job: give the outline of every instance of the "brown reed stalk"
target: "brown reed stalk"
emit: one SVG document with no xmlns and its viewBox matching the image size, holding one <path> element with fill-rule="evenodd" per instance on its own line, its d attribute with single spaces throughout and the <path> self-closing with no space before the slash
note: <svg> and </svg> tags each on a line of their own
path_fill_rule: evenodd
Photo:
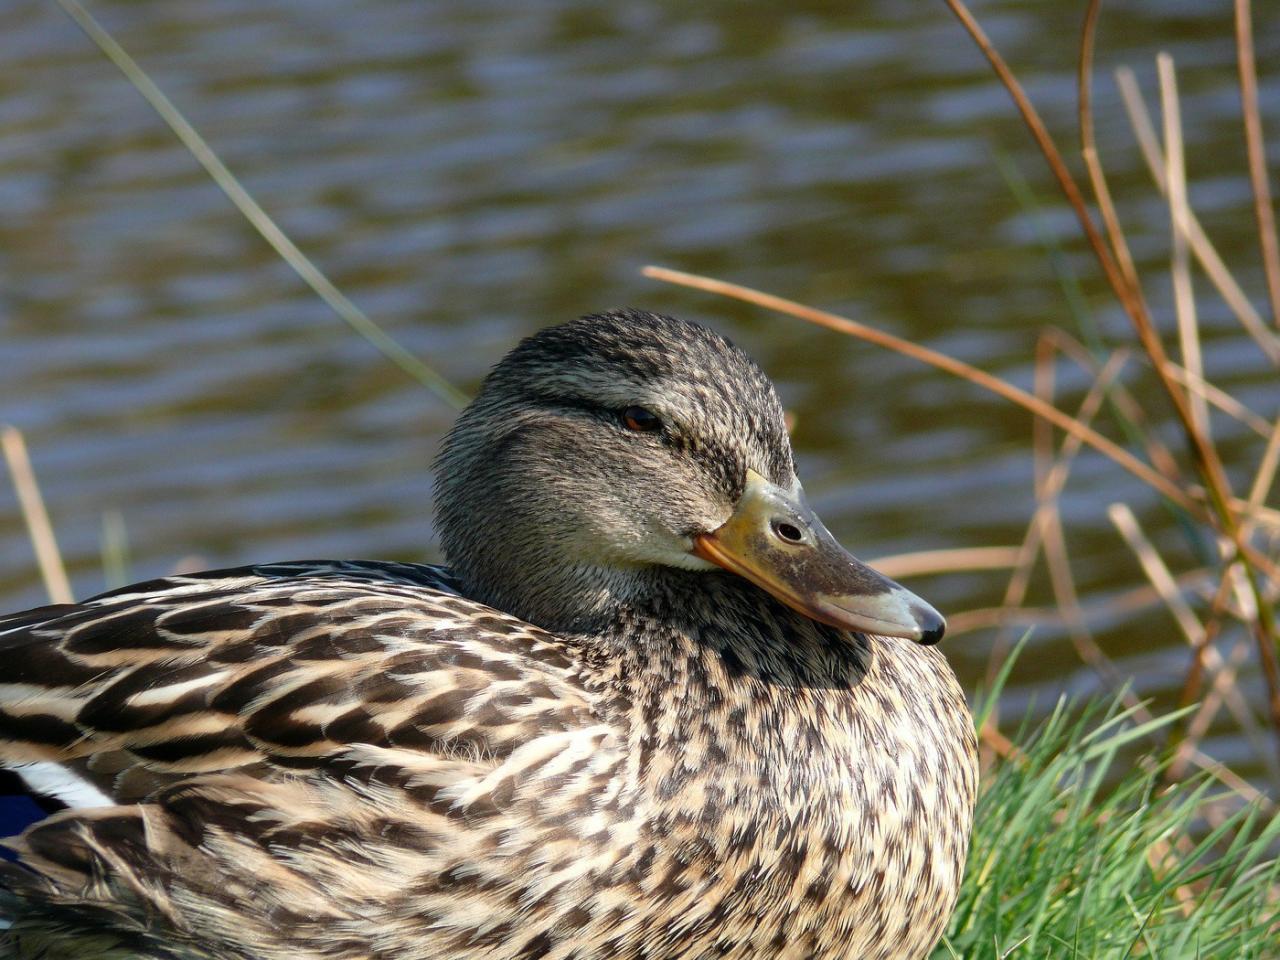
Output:
<svg viewBox="0 0 1280 960">
<path fill-rule="evenodd" d="M 1006 569 L 1012 567 L 1018 560 L 1019 548 L 1009 546 L 989 546 L 964 548 L 917 551 L 874 558 L 868 561 L 880 572 L 893 579 L 907 578 L 915 576 Z"/>
<path fill-rule="evenodd" d="M 1171 256 L 1170 273 L 1173 285 L 1175 313 L 1183 365 L 1193 377 L 1203 379 L 1203 367 L 1187 237 L 1187 188 L 1180 105 L 1173 58 L 1162 52 L 1157 59 L 1164 122 L 1167 194 L 1171 233 Z M 1192 421 L 1197 431 L 1209 440 L 1210 423 L 1207 404 L 1203 396 L 1194 391 L 1187 391 Z"/>
<path fill-rule="evenodd" d="M 1232 497 L 1229 483 L 1216 450 L 1195 424 L 1187 395 L 1165 371 L 1166 352 L 1138 290 L 1130 285 L 1094 224 L 1080 191 L 1047 129 L 1014 75 L 962 0 L 946 0 L 948 5 L 983 53 L 1010 94 L 1073 210 L 1113 290 L 1128 314 L 1144 349 L 1148 354 L 1182 424 L 1189 446 L 1206 486 L 1214 517 L 1243 554 L 1245 548 L 1231 504 Z M 1262 656 L 1270 661 L 1266 668 L 1277 730 L 1280 734 L 1280 667 L 1276 667 L 1274 620 L 1266 613 L 1259 621 L 1261 640 L 1273 648 Z M 1251 583 L 1257 581 L 1251 572 Z"/>
<path fill-rule="evenodd" d="M 1254 197 L 1254 206 L 1265 273 L 1275 326 L 1280 329 L 1280 246 L 1277 242 L 1276 227 L 1266 164 L 1265 147 L 1259 110 L 1250 0 L 1235 0 L 1235 26 L 1239 79 L 1249 171 Z"/>
<path fill-rule="evenodd" d="M 1246 328 L 1271 360 L 1280 364 L 1280 340 L 1267 330 L 1211 245 L 1187 203 L 1178 106 L 1171 59 L 1161 59 L 1166 146 L 1162 151 L 1136 92 L 1136 83 L 1126 94 L 1126 104 L 1153 175 L 1168 200 L 1174 239 L 1173 269 L 1183 366 L 1169 358 L 1147 307 L 1098 153 L 1092 114 L 1092 68 L 1101 0 L 1088 3 L 1078 61 L 1078 78 L 1081 149 L 1106 234 L 1098 231 L 1078 186 L 1044 124 L 1015 77 L 962 0 L 946 0 L 1006 88 L 1072 208 L 1112 290 L 1129 317 L 1146 357 L 1170 400 L 1201 484 L 1187 480 L 1152 428 L 1140 430 L 1152 463 L 1143 463 L 1083 422 L 1058 410 L 1038 389 L 1034 396 L 963 362 L 843 317 L 736 284 L 656 267 L 644 269 L 649 276 L 742 300 L 838 330 L 933 365 L 997 393 L 1104 453 L 1229 541 L 1208 623 L 1189 636 L 1196 650 L 1184 689 L 1198 689 L 1194 663 L 1217 654 L 1203 637 L 1216 634 L 1230 594 L 1222 586 L 1239 572 L 1251 595 L 1246 621 L 1253 635 L 1267 688 L 1270 721 L 1280 738 L 1280 680 L 1274 615 L 1267 599 L 1280 587 L 1280 565 L 1249 542 L 1258 525 L 1275 525 L 1280 516 L 1255 495 L 1245 500 L 1235 496 L 1210 433 L 1210 404 L 1246 421 L 1256 433 L 1270 433 L 1271 425 L 1205 379 L 1202 370 L 1189 264 L 1193 253 Z M 1046 555 L 1059 612 L 1085 661 L 1093 645 L 1074 586 L 1061 527 L 1047 508 L 1020 551 L 1010 583 L 1015 595 L 1023 592 L 1037 553 Z M 1036 492 L 1040 503 L 1048 468 L 1046 434 L 1036 425 Z M 1146 419 L 1141 409 L 1117 384 L 1112 397 L 1132 424 Z M 1000 624 L 1015 620 L 1007 609 L 983 614 Z M 1043 367 L 1037 347 L 1037 385 Z M 953 617 L 953 632 L 964 622 Z"/>
<path fill-rule="evenodd" d="M 1058 499 L 1067 481 L 1072 464 L 1082 445 L 1078 436 L 1066 435 L 1055 457 L 1050 452 L 1052 437 L 1036 436 L 1037 461 L 1046 464 L 1037 471 L 1036 490 L 1037 507 L 1027 527 L 1019 551 L 1019 559 L 1007 585 L 1002 602 L 1003 607 L 1020 607 L 1025 599 L 1035 561 L 1042 551 L 1057 508 Z M 1114 383 L 1128 355 L 1127 351 L 1116 351 L 1100 371 L 1095 371 L 1095 379 L 1076 414 L 1078 420 L 1088 426 L 1097 414 L 1106 395 Z M 1076 628 L 1075 610 L 1066 611 L 1060 606 L 1064 621 L 1083 660 L 1095 669 L 1101 678 L 1114 684 L 1117 674 L 1110 661 L 1090 637 L 1083 637 Z M 1056 338 L 1046 333 L 1037 342 L 1037 395 L 1048 402 L 1049 377 L 1046 372 L 1053 354 L 1061 348 Z M 1010 646 L 1011 637 L 1006 629 L 997 635 L 988 658 L 987 681 L 992 682 Z"/>
<path fill-rule="evenodd" d="M 1121 227 L 1097 150 L 1092 107 L 1092 68 L 1096 43 L 1097 25 L 1101 9 L 1101 0 L 1090 0 L 1084 19 L 1077 68 L 1078 109 L 1077 113 L 1082 155 L 1113 252 L 1127 287 L 1141 296 L 1141 287 L 1124 231 Z"/>
<path fill-rule="evenodd" d="M 1074 211 L 1108 281 L 1129 316 L 1136 333 L 1172 403 L 1204 485 L 1211 510 L 1211 521 L 1232 541 L 1239 555 L 1244 559 L 1246 576 L 1258 605 L 1258 618 L 1250 624 L 1256 639 L 1262 670 L 1267 686 L 1271 720 L 1280 746 L 1280 671 L 1274 614 L 1264 602 L 1264 591 L 1258 577 L 1255 559 L 1232 505 L 1234 500 L 1228 479 L 1216 449 L 1196 423 L 1189 396 L 1166 371 L 1167 354 L 1139 292 L 1129 282 L 1097 230 L 1081 194 L 1051 136 L 1014 75 L 962 0 L 945 1 L 985 56 L 1011 96 Z M 1081 55 L 1081 73 L 1086 76 L 1090 71 L 1093 26 L 1098 12 L 1092 6 L 1086 16 L 1086 48 Z M 1274 563 L 1265 565 L 1274 571 Z"/>
<path fill-rule="evenodd" d="M 1108 515 L 1137 558 L 1144 573 L 1158 593 L 1190 647 L 1203 646 L 1205 666 L 1216 674 L 1224 670 L 1224 662 L 1216 649 L 1202 642 L 1205 629 L 1190 607 L 1160 555 L 1145 535 L 1132 511 L 1126 504 L 1116 503 L 1109 506 Z M 1264 748 L 1261 732 L 1246 699 L 1235 685 L 1227 683 L 1224 690 L 1227 706 L 1263 760 L 1275 782 L 1280 786 L 1280 769 L 1269 750 Z"/>
<path fill-rule="evenodd" d="M 22 433 L 15 426 L 0 426 L 0 447 L 7 465 L 46 591 L 52 603 L 71 603 L 74 598 L 51 522 L 41 494 Z"/>
<path fill-rule="evenodd" d="M 1280 366 L 1280 339 L 1267 328 L 1266 324 L 1225 264 L 1192 209 L 1187 209 L 1188 239 L 1198 262 L 1243 327 L 1273 364 Z M 1132 70 L 1123 66 L 1116 69 L 1115 77 L 1129 121 L 1150 175 L 1160 194 L 1166 194 L 1165 161 L 1150 114 Z"/>
<path fill-rule="evenodd" d="M 1179 506 L 1198 516 L 1204 517 L 1204 506 L 1171 481 L 1109 439 L 1031 394 L 989 373 L 950 356 L 842 316 L 807 306 L 791 300 L 742 285 L 705 276 L 649 264 L 641 270 L 645 276 L 671 283 L 722 295 L 796 317 L 878 345 L 938 368 L 984 388 L 1043 418 L 1095 448 Z"/>
</svg>

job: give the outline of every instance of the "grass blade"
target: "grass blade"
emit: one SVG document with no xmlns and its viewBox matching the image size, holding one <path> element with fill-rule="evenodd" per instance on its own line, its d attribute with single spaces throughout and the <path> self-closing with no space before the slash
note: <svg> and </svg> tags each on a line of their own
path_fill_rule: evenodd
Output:
<svg viewBox="0 0 1280 960">
<path fill-rule="evenodd" d="M 469 398 L 441 374 L 412 354 L 343 294 L 314 263 L 301 251 L 240 183 L 200 134 L 139 65 L 77 0 L 56 0 L 64 10 L 123 74 L 159 115 L 251 225 L 315 293 L 346 323 L 394 364 L 455 409 L 465 406 Z"/>
</svg>

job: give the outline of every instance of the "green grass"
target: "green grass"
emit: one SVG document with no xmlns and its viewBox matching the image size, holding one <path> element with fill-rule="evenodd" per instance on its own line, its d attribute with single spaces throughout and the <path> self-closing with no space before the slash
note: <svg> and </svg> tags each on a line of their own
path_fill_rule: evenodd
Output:
<svg viewBox="0 0 1280 960">
<path fill-rule="evenodd" d="M 1148 761 L 1133 765 L 1134 746 L 1174 716 L 1143 725 L 1117 704 L 1092 703 L 1073 709 L 1064 703 L 1045 721 L 1012 737 L 1018 751 L 984 774 L 966 877 L 948 934 L 932 958 L 1081 958 L 1115 960 L 1132 957 L 1276 960 L 1280 953 L 1280 822 L 1206 778 L 1162 789 L 1162 765 Z M 1235 811 L 1211 825 L 1205 813 L 1222 805 Z"/>
</svg>

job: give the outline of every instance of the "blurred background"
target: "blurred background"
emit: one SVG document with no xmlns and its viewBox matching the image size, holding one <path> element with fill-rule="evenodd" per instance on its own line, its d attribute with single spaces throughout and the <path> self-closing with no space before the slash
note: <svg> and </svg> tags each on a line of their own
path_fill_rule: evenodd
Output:
<svg viewBox="0 0 1280 960">
<path fill-rule="evenodd" d="M 144 66 L 296 242 L 393 335 L 468 391 L 514 341 L 542 326 L 610 306 L 635 305 L 706 322 L 747 348 L 775 380 L 796 421 L 795 444 L 809 497 L 841 540 L 866 559 L 922 550 L 1018 545 L 1034 507 L 1030 417 L 992 395 L 900 356 L 784 317 L 641 277 L 646 262 L 710 273 L 832 310 L 936 348 L 1030 388 L 1036 337 L 1047 324 L 1076 330 L 1081 310 L 1117 342 L 1131 336 L 1006 94 L 942 2 L 730 3 L 444 0 L 424 4 L 363 0 L 95 0 L 88 6 Z M 103 531 L 127 531 L 129 576 L 137 580 L 187 566 L 318 557 L 435 560 L 430 463 L 453 412 L 352 334 L 264 244 L 122 76 L 50 0 L 7 0 L 0 8 L 0 421 L 23 430 L 79 597 L 104 590 Z M 1231 4 L 1225 0 L 1107 2 L 1100 27 L 1096 98 L 1100 146 L 1156 319 L 1172 331 L 1167 209 L 1149 180 L 1110 71 L 1130 64 L 1154 108 L 1156 51 L 1170 50 L 1178 65 L 1192 206 L 1259 310 L 1265 301 L 1240 125 Z M 1125 500 L 1176 572 L 1201 562 L 1179 524 L 1146 487 L 1098 455 L 1082 454 L 1061 502 L 1076 581 L 1102 647 L 1141 695 L 1171 706 L 1188 663 L 1186 643 L 1160 604 L 1108 613 L 1107 603 L 1146 582 L 1105 509 Z M 976 0 L 972 6 L 1066 150 L 1075 153 L 1075 61 L 1083 3 Z M 1224 306 L 1200 285 L 1206 373 L 1266 418 L 1280 407 L 1276 375 Z M 1007 694 L 1010 712 L 1108 688 L 1049 617 L 1036 628 Z M 34 606 L 45 598 L 12 487 L 0 477 L 0 608 Z M 1008 569 L 906 578 L 946 613 L 999 604 Z M 1264 125 L 1280 151 L 1280 25 L 1262 4 L 1254 19 Z M 1224 714 L 1203 748 L 1260 784 L 1267 778 L 1257 746 Z M 945 648 L 969 691 L 984 676 L 995 630 L 960 633 Z M 1062 367 L 1060 404 L 1074 410 L 1091 378 Z M 1258 710 L 1262 685 L 1250 660 L 1240 688 Z M 1072 312 L 1062 275 L 1075 270 L 1085 295 Z M 1214 423 L 1227 451 L 1246 428 L 1226 419 Z M 1137 367 L 1125 382 L 1165 410 Z M 1257 463 L 1243 455 L 1231 475 L 1243 487 Z M 1032 584 L 1031 604 L 1050 598 L 1042 571 Z M 1043 241 L 1063 247 L 1056 268 Z"/>
</svg>

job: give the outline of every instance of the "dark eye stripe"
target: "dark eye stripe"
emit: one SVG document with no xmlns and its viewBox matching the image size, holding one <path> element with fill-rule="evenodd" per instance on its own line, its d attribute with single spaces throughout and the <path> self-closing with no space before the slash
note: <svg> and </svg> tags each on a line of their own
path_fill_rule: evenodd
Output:
<svg viewBox="0 0 1280 960">
<path fill-rule="evenodd" d="M 624 410 L 622 416 L 624 424 L 630 431 L 652 433 L 662 429 L 662 420 L 654 413 L 644 407 L 632 405 Z"/>
</svg>

